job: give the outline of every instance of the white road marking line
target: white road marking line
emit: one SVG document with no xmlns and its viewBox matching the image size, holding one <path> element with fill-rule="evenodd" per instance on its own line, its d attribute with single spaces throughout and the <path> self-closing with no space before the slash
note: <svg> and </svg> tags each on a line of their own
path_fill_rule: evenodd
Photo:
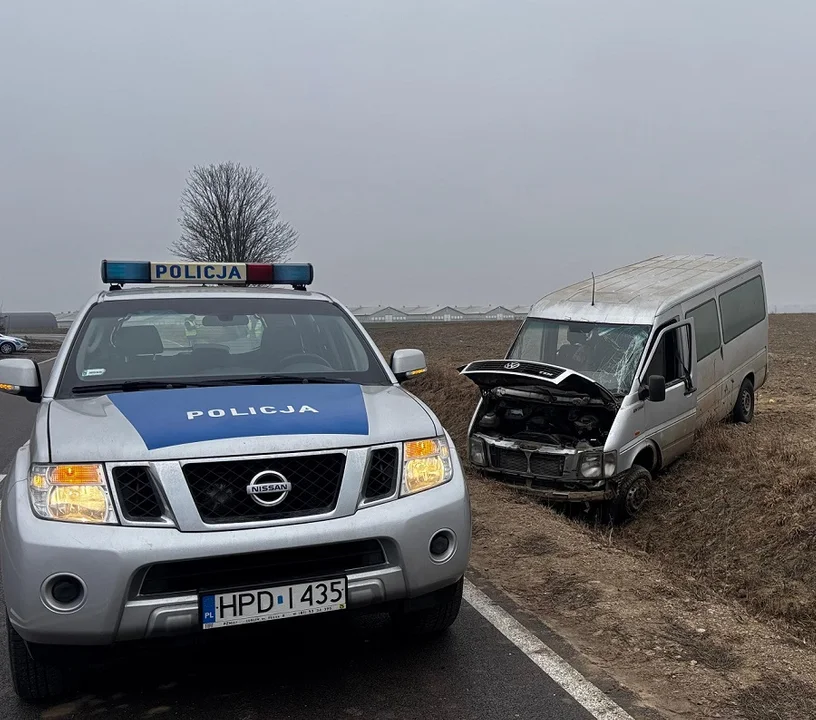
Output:
<svg viewBox="0 0 816 720">
<path fill-rule="evenodd" d="M 464 597 L 468 603 L 528 657 L 546 674 L 583 707 L 597 720 L 634 720 L 634 718 L 609 698 L 599 689 L 519 622 L 466 579 L 464 587 Z"/>
<path fill-rule="evenodd" d="M 56 356 L 55 356 L 53 357 L 52 357 L 42 361 L 38 361 L 38 364 L 41 365 L 52 361 L 56 359 Z"/>
</svg>

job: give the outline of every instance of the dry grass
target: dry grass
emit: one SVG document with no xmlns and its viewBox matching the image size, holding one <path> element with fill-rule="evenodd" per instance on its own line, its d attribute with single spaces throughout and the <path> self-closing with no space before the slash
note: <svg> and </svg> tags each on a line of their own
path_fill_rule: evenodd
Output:
<svg viewBox="0 0 816 720">
<path fill-rule="evenodd" d="M 649 513 L 626 529 L 623 537 L 634 545 L 660 556 L 665 563 L 681 567 L 707 586 L 743 603 L 746 608 L 762 617 L 781 621 L 796 635 L 816 642 L 816 457 L 811 429 L 816 419 L 816 391 L 809 379 L 809 364 L 816 348 L 816 316 L 777 316 L 771 324 L 772 374 L 767 385 L 759 394 L 756 421 L 749 426 L 719 425 L 705 430 L 691 453 L 661 478 Z"/>
<path fill-rule="evenodd" d="M 459 448 L 463 448 L 468 425 L 478 397 L 478 391 L 472 382 L 459 375 L 456 368 L 474 359 L 490 357 L 503 357 L 518 328 L 515 322 L 479 322 L 451 325 L 447 323 L 438 325 L 420 324 L 369 328 L 370 333 L 387 358 L 393 350 L 404 347 L 415 347 L 425 352 L 429 372 L 405 387 L 431 405 Z"/>
<path fill-rule="evenodd" d="M 790 720 L 816 717 L 816 658 L 809 648 L 816 638 L 816 460 L 811 429 L 816 418 L 816 392 L 809 372 L 816 345 L 815 315 L 771 317 L 771 379 L 758 395 L 756 421 L 749 426 L 717 425 L 702 433 L 693 451 L 657 480 L 654 501 L 644 515 L 625 529 L 601 530 L 568 519 L 520 493 L 468 471 L 474 516 L 473 566 L 522 605 L 558 629 L 592 661 L 604 667 L 667 717 L 776 718 Z M 419 347 L 426 352 L 430 372 L 408 387 L 436 410 L 463 455 L 466 430 L 478 395 L 474 385 L 457 374 L 456 367 L 474 359 L 502 357 L 518 327 L 514 322 L 375 327 L 370 332 L 386 355 L 398 347 Z"/>
<path fill-rule="evenodd" d="M 773 674 L 762 678 L 760 682 L 738 693 L 737 707 L 741 707 L 746 720 L 786 720 L 793 718 L 808 720 L 814 717 L 813 713 L 816 706 L 816 697 L 811 686 L 798 680 L 778 674 Z"/>
</svg>

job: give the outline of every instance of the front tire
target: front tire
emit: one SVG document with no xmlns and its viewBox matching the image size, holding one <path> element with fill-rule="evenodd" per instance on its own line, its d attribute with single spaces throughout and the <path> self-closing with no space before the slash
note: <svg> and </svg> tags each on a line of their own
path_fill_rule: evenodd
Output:
<svg viewBox="0 0 816 720">
<path fill-rule="evenodd" d="M 13 343 L 7 342 L 3 342 L 5 343 L 0 344 L 0 355 L 8 356 L 14 353 L 15 347 Z"/>
<path fill-rule="evenodd" d="M 610 521 L 616 525 L 632 519 L 639 515 L 648 501 L 651 495 L 652 476 L 649 470 L 639 465 L 633 465 L 622 477 L 619 481 L 615 496 L 609 501 L 608 512 Z"/>
<path fill-rule="evenodd" d="M 451 627 L 457 618 L 460 611 L 463 593 L 464 577 L 453 587 L 451 592 L 446 592 L 434 605 L 418 610 L 403 610 L 392 613 L 392 622 L 398 634 L 404 636 L 418 636 L 439 635 Z"/>
<path fill-rule="evenodd" d="M 755 407 L 755 396 L 753 384 L 749 378 L 745 378 L 742 383 L 735 406 L 732 413 L 734 421 L 738 423 L 750 423 L 753 419 Z"/>
<path fill-rule="evenodd" d="M 24 701 L 30 703 L 39 703 L 59 699 L 71 690 L 73 686 L 68 668 L 48 664 L 34 659 L 30 654 L 24 640 L 16 631 L 7 617 L 6 621 L 10 671 L 15 692 Z"/>
</svg>

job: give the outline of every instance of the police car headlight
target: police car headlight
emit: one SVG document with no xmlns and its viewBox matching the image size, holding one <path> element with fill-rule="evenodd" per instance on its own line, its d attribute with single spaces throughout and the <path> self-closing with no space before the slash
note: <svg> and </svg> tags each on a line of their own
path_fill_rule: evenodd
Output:
<svg viewBox="0 0 816 720">
<path fill-rule="evenodd" d="M 29 481 L 29 492 L 33 509 L 38 516 L 45 519 L 72 522 L 98 524 L 116 524 L 117 520 L 103 466 L 98 464 L 50 465 L 37 465 L 32 466 Z"/>
<path fill-rule="evenodd" d="M 403 471 L 401 492 L 402 496 L 412 494 L 438 486 L 450 480 L 453 475 L 453 467 L 450 455 L 450 449 L 446 439 L 443 435 L 442 437 L 406 442 L 403 445 Z"/>
</svg>

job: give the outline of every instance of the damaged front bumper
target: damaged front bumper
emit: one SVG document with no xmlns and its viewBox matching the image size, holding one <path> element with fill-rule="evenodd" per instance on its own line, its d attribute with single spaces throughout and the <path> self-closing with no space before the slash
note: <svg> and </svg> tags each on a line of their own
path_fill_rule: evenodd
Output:
<svg viewBox="0 0 816 720">
<path fill-rule="evenodd" d="M 614 465 L 610 468 L 602 462 L 603 477 L 583 478 L 578 470 L 583 451 L 551 446 L 541 446 L 497 438 L 481 433 L 472 433 L 469 439 L 468 454 L 470 462 L 484 472 L 495 476 L 504 483 L 522 489 L 542 498 L 560 502 L 595 502 L 611 499 L 615 495 Z M 603 452 L 592 450 L 602 456 Z"/>
</svg>

